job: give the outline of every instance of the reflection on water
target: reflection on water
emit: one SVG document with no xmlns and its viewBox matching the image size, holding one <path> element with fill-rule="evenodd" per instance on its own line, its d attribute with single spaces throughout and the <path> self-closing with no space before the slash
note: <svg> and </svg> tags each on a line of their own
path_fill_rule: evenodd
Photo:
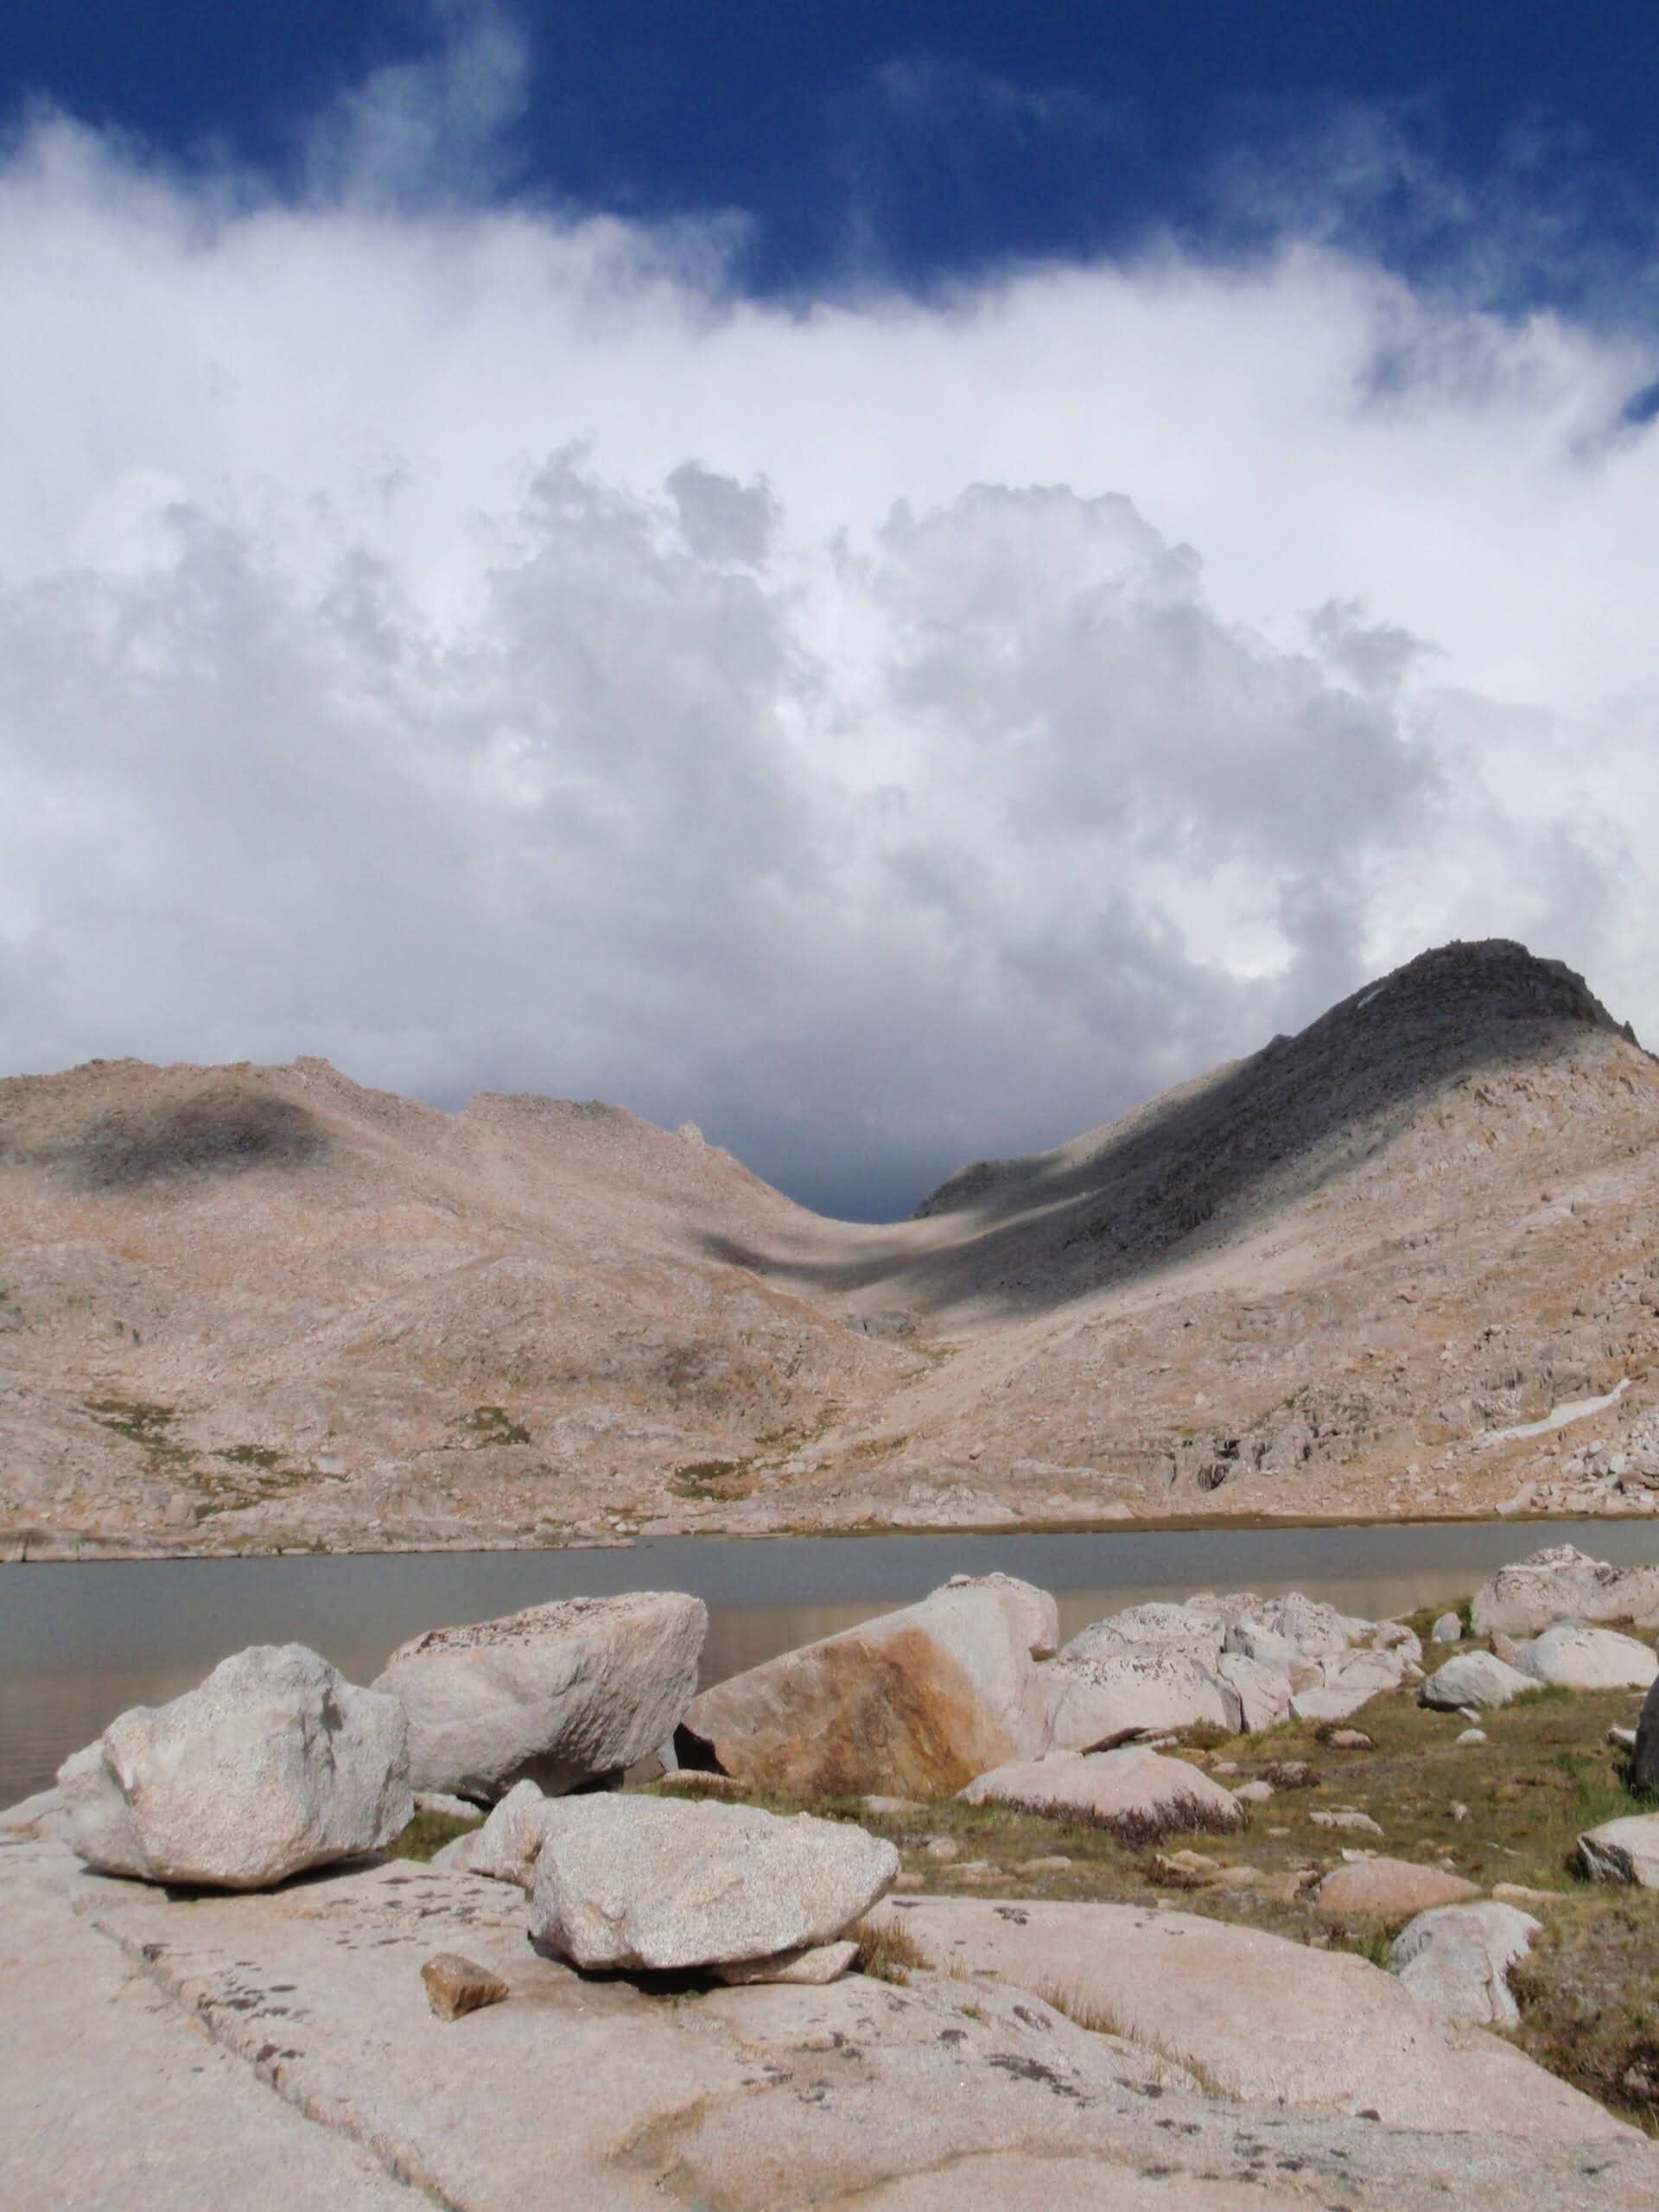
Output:
<svg viewBox="0 0 1659 2212">
<path fill-rule="evenodd" d="M 683 1589 L 704 1598 L 712 1618 L 702 1674 L 706 1684 L 923 1594 L 955 1572 L 1018 1573 L 1057 1593 L 1065 1637 L 1108 1612 L 1149 1598 L 1181 1599 L 1199 1589 L 1304 1592 L 1372 1618 L 1459 1599 L 1501 1562 L 1565 1540 L 1621 1564 L 1659 1560 L 1659 1529 L 1650 1524 L 1592 1522 L 1524 1528 L 1503 1524 L 1312 1528 L 766 1541 L 667 1540 L 629 1550 L 12 1565 L 0 1567 L 0 1806 L 48 1784 L 58 1764 L 129 1705 L 162 1702 L 194 1684 L 220 1656 L 251 1643 L 297 1640 L 319 1649 L 355 1681 L 370 1681 L 397 1643 L 435 1624 L 482 1618 L 556 1598 L 644 1588 Z"/>
</svg>

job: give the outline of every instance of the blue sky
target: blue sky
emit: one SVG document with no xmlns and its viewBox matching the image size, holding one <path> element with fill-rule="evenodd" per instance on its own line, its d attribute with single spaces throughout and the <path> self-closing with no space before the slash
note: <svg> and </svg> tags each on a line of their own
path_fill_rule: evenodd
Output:
<svg viewBox="0 0 1659 2212">
<path fill-rule="evenodd" d="M 1591 264 L 1648 251 L 1659 191 L 1659 16 L 1640 5 L 1529 0 L 1447 6 L 1443 0 L 1114 0 L 812 4 L 810 0 L 614 0 L 588 6 L 538 3 L 491 12 L 502 38 L 523 44 L 522 99 L 473 182 L 651 219 L 735 211 L 753 222 L 740 278 L 757 291 L 810 292 L 877 270 L 906 285 L 972 276 L 1011 257 L 1121 252 L 1161 229 L 1235 252 L 1259 245 L 1321 196 L 1326 220 L 1414 274 L 1468 265 L 1482 229 L 1529 226 L 1535 251 L 1500 276 L 1509 305 L 1580 294 Z M 318 111 L 373 73 L 419 59 L 449 25 L 490 15 L 394 0 L 293 0 L 278 10 L 257 0 L 84 0 L 17 16 L 0 55 L 0 101 L 10 109 L 42 96 L 96 124 L 126 129 L 179 161 L 236 157 L 276 178 L 288 177 Z M 1253 207 L 1238 187 L 1253 169 L 1262 188 Z"/>
<path fill-rule="evenodd" d="M 169 5 L 86 0 L 18 17 L 0 52 L 0 232 L 9 498 L 0 504 L 0 1071 L 119 1054 L 213 1061 L 322 1052 L 357 1077 L 453 1105 L 480 1087 L 612 1098 L 670 1126 L 687 1119 L 810 1201 L 854 1215 L 899 1212 L 963 1160 L 1053 1143 L 1286 1028 L 1433 941 L 1508 934 L 1571 962 L 1645 1035 L 1659 1028 L 1659 669 L 1650 608 L 1659 550 L 1659 144 L 1651 129 L 1659 16 L 1629 7 L 993 7 Z"/>
</svg>

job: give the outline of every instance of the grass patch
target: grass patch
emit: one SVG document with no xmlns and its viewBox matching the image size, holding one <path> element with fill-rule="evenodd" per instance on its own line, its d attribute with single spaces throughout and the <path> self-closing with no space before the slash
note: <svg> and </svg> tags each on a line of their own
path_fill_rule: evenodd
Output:
<svg viewBox="0 0 1659 2212">
<path fill-rule="evenodd" d="M 232 1465 L 253 1469 L 270 1473 L 280 1470 L 283 1464 L 283 1454 L 267 1448 L 244 1445 L 226 1448 L 215 1452 L 215 1457 Z"/>
<path fill-rule="evenodd" d="M 386 1848 L 391 1856 L 423 1862 L 429 1861 L 440 1848 L 458 1837 L 476 1831 L 483 1823 L 484 1815 L 471 1819 L 440 1812 L 417 1811 L 402 1831 Z"/>
<path fill-rule="evenodd" d="M 1203 1802 L 1194 1795 L 1183 1794 L 1160 1807 L 1109 1814 L 1065 1810 L 1060 1815 L 1070 1826 L 1102 1831 L 1128 1853 L 1143 1853 L 1175 1839 L 1198 1834 L 1236 1835 L 1244 1822 Z M 1020 1805 L 1019 1809 L 1038 1818 L 1052 1818 L 1052 1809 L 1039 1801 Z"/>
<path fill-rule="evenodd" d="M 467 1434 L 470 1448 L 528 1445 L 531 1440 L 529 1431 L 521 1424 L 512 1419 L 503 1407 L 497 1405 L 480 1405 L 463 1418 L 461 1426 Z"/>
<path fill-rule="evenodd" d="M 86 1402 L 88 1411 L 101 1426 L 147 1449 L 180 1449 L 169 1439 L 168 1431 L 180 1416 L 175 1408 L 155 1402 L 111 1398 Z"/>
<path fill-rule="evenodd" d="M 896 1918 L 875 1922 L 864 1918 L 848 1929 L 848 1936 L 858 1943 L 858 1953 L 853 1963 L 854 1970 L 879 1980 L 900 1984 L 906 1983 L 910 1971 L 927 1970 L 931 1964 L 926 1954 Z"/>
<path fill-rule="evenodd" d="M 1659 1895 L 1649 1891 L 1603 1889 L 1552 1915 L 1528 1958 L 1511 1970 L 1509 1981 L 1521 2007 L 1522 2021 L 1511 2037 L 1529 2055 L 1625 2117 L 1652 2131 L 1659 2131 Z"/>
<path fill-rule="evenodd" d="M 731 1502 L 748 1496 L 752 1486 L 749 1478 L 750 1461 L 713 1459 L 683 1464 L 675 1469 L 669 1487 L 679 1497 L 694 1499 Z"/>
</svg>

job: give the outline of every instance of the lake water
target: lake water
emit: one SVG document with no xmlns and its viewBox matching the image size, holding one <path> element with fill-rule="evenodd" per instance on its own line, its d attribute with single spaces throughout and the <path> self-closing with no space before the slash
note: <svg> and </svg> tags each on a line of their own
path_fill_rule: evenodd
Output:
<svg viewBox="0 0 1659 2212">
<path fill-rule="evenodd" d="M 1302 1591 L 1372 1618 L 1459 1599 L 1501 1563 L 1563 1541 L 1621 1564 L 1659 1561 L 1659 1529 L 1648 1522 L 1593 1523 L 1414 1525 L 730 1541 L 692 1538 L 641 1542 L 631 1549 L 6 1565 L 0 1567 L 0 1806 L 48 1784 L 58 1764 L 130 1705 L 161 1702 L 196 1683 L 218 1659 L 249 1643 L 296 1640 L 318 1649 L 354 1681 L 369 1681 L 396 1643 L 431 1626 L 484 1618 L 556 1598 L 653 1588 L 688 1591 L 704 1599 L 712 1617 L 702 1673 L 705 1684 L 927 1592 L 953 1573 L 1010 1572 L 1056 1592 L 1065 1637 L 1106 1613 L 1148 1598 L 1181 1599 L 1197 1590 Z"/>
</svg>

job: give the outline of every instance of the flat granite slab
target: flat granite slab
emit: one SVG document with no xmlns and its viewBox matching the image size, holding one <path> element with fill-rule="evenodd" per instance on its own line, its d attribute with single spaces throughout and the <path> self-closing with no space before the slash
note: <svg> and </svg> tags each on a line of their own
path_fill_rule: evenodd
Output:
<svg viewBox="0 0 1659 2212">
<path fill-rule="evenodd" d="M 1363 2086 L 1354 2062 L 1322 2076 L 1306 2054 L 1257 2102 L 1228 2094 L 1175 2013 L 1170 2032 L 1192 2063 L 1169 2056 L 1138 2012 L 1132 2038 L 1081 2026 L 1037 1993 L 1058 1961 L 1119 1950 L 1145 1976 L 1133 1942 L 1160 1945 L 1173 1985 L 1198 1939 L 1127 1927 L 1114 1913 L 1236 1936 L 1214 1923 L 1115 1907 L 1018 1907 L 922 1899 L 904 1916 L 924 1948 L 948 1953 L 952 1973 L 916 1972 L 903 1987 L 853 1974 L 827 1987 L 656 1988 L 580 1975 L 529 1946 L 523 1894 L 473 1876 L 395 1861 L 298 1880 L 268 1895 L 183 1897 L 87 1874 L 52 1840 L 0 1840 L 0 1910 L 7 2001 L 0 2009 L 4 2198 L 10 2205 L 305 2212 L 434 2202 L 465 2212 L 671 2206 L 743 2212 L 808 2206 L 841 2212 L 960 2212 L 973 2204 L 1046 2212 L 1055 2202 L 1123 2212 L 1511 2211 L 1516 2204 L 1586 2212 L 1648 2212 L 1659 2196 L 1659 2149 L 1478 2031 L 1447 2031 L 1363 1961 L 1317 2029 L 1336 2038 L 1371 1976 L 1395 2034 L 1451 2077 L 1446 2098 L 1411 2091 L 1429 2122 L 1341 2108 Z M 473 1959 L 509 1984 L 507 2000 L 448 2024 L 429 2008 L 420 1967 L 445 1950 Z M 1270 1970 L 1285 1967 L 1287 2002 L 1304 2005 L 1329 1956 L 1260 1936 L 1257 2040 L 1276 2035 Z M 1516 2084 L 1534 2092 L 1535 2133 L 1517 2133 Z M 1181 2004 L 1199 2005 L 1196 1966 Z"/>
</svg>

